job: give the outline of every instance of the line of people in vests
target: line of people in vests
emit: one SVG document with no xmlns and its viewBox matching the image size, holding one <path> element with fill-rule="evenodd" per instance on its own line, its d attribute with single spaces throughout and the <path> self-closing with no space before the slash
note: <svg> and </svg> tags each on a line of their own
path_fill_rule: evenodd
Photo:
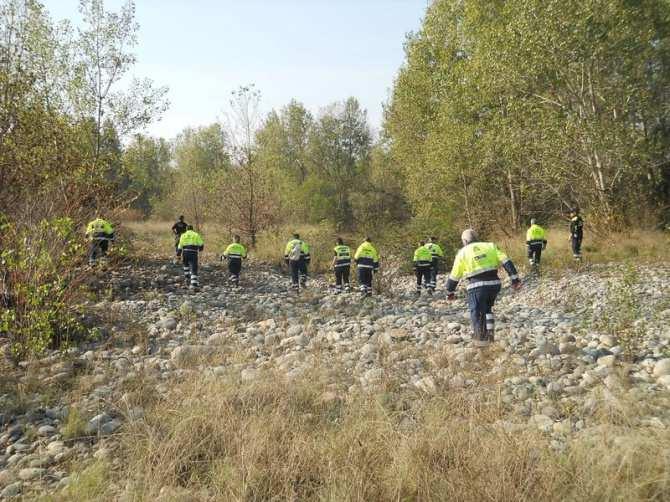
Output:
<svg viewBox="0 0 670 502">
<path fill-rule="evenodd" d="M 467 229 L 461 234 L 462 247 L 456 254 L 446 285 L 448 300 L 454 300 L 456 287 L 461 280 L 467 280 L 466 292 L 473 332 L 473 341 L 476 346 L 485 347 L 494 340 L 494 315 L 492 310 L 502 284 L 498 274 L 500 267 L 504 268 L 514 289 L 520 288 L 521 284 L 515 265 L 494 243 L 480 241 L 474 229 Z M 334 271 L 336 292 L 350 291 L 350 268 L 355 263 L 360 293 L 366 297 L 371 296 L 374 273 L 379 270 L 380 256 L 370 237 L 366 237 L 352 256 L 351 248 L 339 237 L 333 250 L 332 267 Z M 172 228 L 175 239 L 175 253 L 182 261 L 185 280 L 191 289 L 199 288 L 198 271 L 198 256 L 204 249 L 204 240 L 181 216 Z M 440 262 L 444 259 L 444 253 L 434 236 L 420 242 L 413 255 L 413 263 L 416 279 L 416 294 L 420 295 L 423 288 L 431 296 L 436 287 Z M 292 290 L 298 292 L 307 285 L 309 264 L 311 260 L 310 247 L 296 232 L 284 247 L 284 258 L 290 274 Z M 98 259 L 105 261 L 110 241 L 114 241 L 114 229 L 108 221 L 98 217 L 87 225 L 86 236 L 90 241 L 88 257 L 90 265 L 95 265 Z M 220 259 L 228 262 L 229 280 L 238 287 L 243 260 L 247 258 L 247 249 L 240 243 L 240 235 L 235 235 L 232 243 L 227 246 Z M 542 252 L 547 246 L 546 231 L 533 218 L 526 234 L 526 242 L 530 266 L 539 266 Z M 577 210 L 573 210 L 570 219 L 570 238 L 573 255 L 576 260 L 581 259 L 581 244 L 583 237 L 583 220 Z"/>
</svg>

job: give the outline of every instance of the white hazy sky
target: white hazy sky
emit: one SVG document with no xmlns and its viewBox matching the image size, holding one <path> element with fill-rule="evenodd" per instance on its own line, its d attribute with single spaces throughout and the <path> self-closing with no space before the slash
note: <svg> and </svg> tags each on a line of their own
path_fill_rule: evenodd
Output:
<svg viewBox="0 0 670 502">
<path fill-rule="evenodd" d="M 185 127 L 209 124 L 217 119 L 227 107 L 230 91 L 253 82 L 262 94 L 262 108 L 265 112 L 284 105 L 294 98 L 302 102 L 314 113 L 331 102 L 356 96 L 367 110 L 371 125 L 376 129 L 381 124 L 382 108 L 404 56 L 403 45 L 406 32 L 419 29 L 428 0 L 136 0 L 136 16 L 140 26 L 139 43 L 135 50 L 139 60 L 134 72 L 139 77 L 150 77 L 157 85 L 168 85 L 171 105 L 161 121 L 151 126 L 147 132 L 159 136 L 172 137 Z M 56 20 L 67 18 L 78 24 L 78 0 L 41 0 Z M 105 0 L 106 10 L 117 10 L 123 0 Z"/>
</svg>

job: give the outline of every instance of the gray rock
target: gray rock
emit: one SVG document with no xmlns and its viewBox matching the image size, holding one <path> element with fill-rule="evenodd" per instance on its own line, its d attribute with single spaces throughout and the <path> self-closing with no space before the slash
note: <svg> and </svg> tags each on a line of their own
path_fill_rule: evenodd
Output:
<svg viewBox="0 0 670 502">
<path fill-rule="evenodd" d="M 597 359 L 597 362 L 598 366 L 607 367 L 611 367 L 614 365 L 615 361 L 615 356 L 613 355 L 607 355 L 601 357 Z"/>
<path fill-rule="evenodd" d="M 85 430 L 88 435 L 92 435 L 98 433 L 103 425 L 112 420 L 112 417 L 105 413 L 100 413 L 92 418 L 87 424 Z"/>
<path fill-rule="evenodd" d="M 202 345 L 183 345 L 175 348 L 171 353 L 171 360 L 178 366 L 190 364 L 194 363 L 198 359 L 209 353 L 211 349 L 209 347 Z"/>
<path fill-rule="evenodd" d="M 16 482 L 11 484 L 5 487 L 0 494 L 0 498 L 6 499 L 13 498 L 19 496 L 22 490 L 23 484 L 20 480 Z"/>
<path fill-rule="evenodd" d="M 301 325 L 294 325 L 290 327 L 289 328 L 286 332 L 287 337 L 293 337 L 301 334 L 303 329 Z"/>
<path fill-rule="evenodd" d="M 661 359 L 654 364 L 653 371 L 653 376 L 657 378 L 664 377 L 662 376 L 670 375 L 670 358 Z"/>
<path fill-rule="evenodd" d="M 15 480 L 15 476 L 8 470 L 0 470 L 0 487 L 3 487 L 12 484 Z"/>
<path fill-rule="evenodd" d="M 28 468 L 24 468 L 19 471 L 18 476 L 23 481 L 31 480 L 42 477 L 47 473 L 47 470 L 43 468 L 38 468 L 30 467 Z"/>
<path fill-rule="evenodd" d="M 119 419 L 113 419 L 101 425 L 100 430 L 101 434 L 105 435 L 109 435 L 115 432 L 121 427 L 122 423 Z"/>
<path fill-rule="evenodd" d="M 51 435 L 56 432 L 56 428 L 51 425 L 44 425 L 39 427 L 37 431 L 40 436 L 47 436 Z"/>
<path fill-rule="evenodd" d="M 173 317 L 165 317 L 158 322 L 158 326 L 163 329 L 169 331 L 171 331 L 175 329 L 177 325 L 177 320 Z"/>
</svg>

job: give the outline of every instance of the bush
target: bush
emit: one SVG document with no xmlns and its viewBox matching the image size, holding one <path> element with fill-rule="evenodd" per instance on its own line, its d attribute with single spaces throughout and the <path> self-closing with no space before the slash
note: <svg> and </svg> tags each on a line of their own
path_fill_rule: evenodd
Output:
<svg viewBox="0 0 670 502">
<path fill-rule="evenodd" d="M 79 324 L 70 305 L 83 276 L 78 260 L 84 249 L 77 239 L 73 221 L 67 217 L 48 220 L 44 220 L 34 227 L 14 225 L 5 221 L 3 225 L 0 258 L 2 269 L 1 281 L 3 310 L 0 316 L 0 332 L 8 336 L 12 357 L 19 358 L 28 354 L 39 354 L 49 347 L 54 347 L 84 332 L 84 328 Z"/>
</svg>

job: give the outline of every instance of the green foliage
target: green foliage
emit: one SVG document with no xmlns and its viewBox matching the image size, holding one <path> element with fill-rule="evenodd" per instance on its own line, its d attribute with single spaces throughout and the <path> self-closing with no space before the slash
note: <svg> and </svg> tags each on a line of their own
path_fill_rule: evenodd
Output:
<svg viewBox="0 0 670 502">
<path fill-rule="evenodd" d="M 8 336 L 12 353 L 17 358 L 30 353 L 38 353 L 84 333 L 84 329 L 78 322 L 68 302 L 77 289 L 73 281 L 83 248 L 74 235 L 74 224 L 69 218 L 42 221 L 36 227 L 18 229 L 10 224 L 5 226 L 4 242 L 15 243 L 11 248 L 3 250 L 0 256 L 3 270 L 2 285 L 4 308 L 0 316 L 0 331 Z"/>
<path fill-rule="evenodd" d="M 569 206 L 580 205 L 609 226 L 615 226 L 658 202 L 659 190 L 668 183 L 662 167 L 667 144 L 665 94 L 670 76 L 668 62 L 669 5 L 659 0 L 632 3 L 627 1 L 529 0 L 499 1 L 477 0 L 438 0 L 430 6 L 421 30 L 407 39 L 405 65 L 401 68 L 387 112 L 386 130 L 395 160 L 406 169 L 408 196 L 417 214 L 435 215 L 435 200 L 449 210 L 459 210 L 461 222 L 479 227 L 520 226 L 530 215 L 549 216 L 564 212 Z M 629 205 L 630 186 L 639 186 L 640 205 Z"/>
</svg>

